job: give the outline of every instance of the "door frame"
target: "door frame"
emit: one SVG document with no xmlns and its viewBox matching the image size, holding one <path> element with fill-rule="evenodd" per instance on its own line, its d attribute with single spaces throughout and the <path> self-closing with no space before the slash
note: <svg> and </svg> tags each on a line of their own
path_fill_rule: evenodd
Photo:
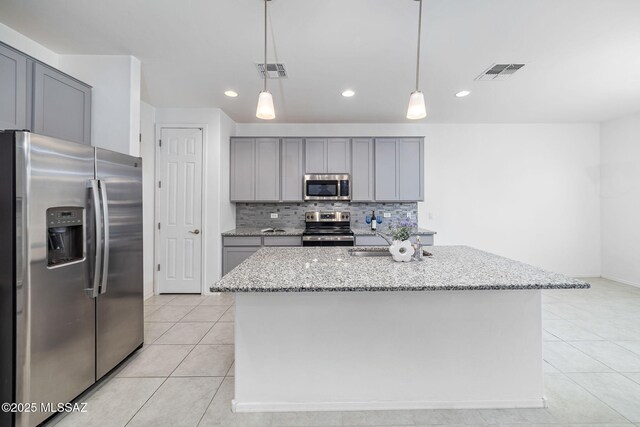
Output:
<svg viewBox="0 0 640 427">
<path fill-rule="evenodd" d="M 206 258 L 206 252 L 205 237 L 208 233 L 208 225 L 206 221 L 205 208 L 206 204 L 205 199 L 207 192 L 207 169 L 206 165 L 207 151 L 206 137 L 208 132 L 207 125 L 199 123 L 180 124 L 168 123 L 156 123 L 155 127 L 154 144 L 154 247 L 154 260 L 153 269 L 154 273 L 153 288 L 154 295 L 159 295 L 158 289 L 159 279 L 157 266 L 160 259 L 160 235 L 160 231 L 157 227 L 158 219 L 160 216 L 159 210 L 158 183 L 160 172 L 159 164 L 160 160 L 159 150 L 159 145 L 162 129 L 199 129 L 202 133 L 202 163 L 201 167 L 202 173 L 201 200 L 201 237 L 200 241 L 201 251 L 201 295 L 206 294 L 206 269 L 204 261 Z"/>
</svg>

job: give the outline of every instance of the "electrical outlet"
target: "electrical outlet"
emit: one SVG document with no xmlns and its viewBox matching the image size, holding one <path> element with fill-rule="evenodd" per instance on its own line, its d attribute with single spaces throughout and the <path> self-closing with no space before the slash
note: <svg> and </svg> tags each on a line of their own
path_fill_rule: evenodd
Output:
<svg viewBox="0 0 640 427">
<path fill-rule="evenodd" d="M 384 218 L 389 218 L 391 217 L 391 213 L 389 212 L 384 212 L 383 215 Z"/>
<path fill-rule="evenodd" d="M 271 219 L 278 219 L 279 215 L 278 213 L 271 213 L 270 216 Z"/>
<path fill-rule="evenodd" d="M 408 219 L 412 219 L 412 212 L 408 212 L 407 211 L 406 216 Z"/>
</svg>

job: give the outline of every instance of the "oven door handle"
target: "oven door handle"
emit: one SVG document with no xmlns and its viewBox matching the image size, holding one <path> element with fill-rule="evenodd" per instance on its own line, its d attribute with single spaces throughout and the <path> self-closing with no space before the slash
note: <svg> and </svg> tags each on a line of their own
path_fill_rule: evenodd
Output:
<svg viewBox="0 0 640 427">
<path fill-rule="evenodd" d="M 302 240 L 305 241 L 354 241 L 354 236 L 303 236 Z"/>
</svg>

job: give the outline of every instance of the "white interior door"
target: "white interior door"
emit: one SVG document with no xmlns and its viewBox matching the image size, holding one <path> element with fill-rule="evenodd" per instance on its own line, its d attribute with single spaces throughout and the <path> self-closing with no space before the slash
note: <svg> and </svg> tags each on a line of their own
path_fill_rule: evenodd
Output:
<svg viewBox="0 0 640 427">
<path fill-rule="evenodd" d="M 158 231 L 158 293 L 202 293 L 202 207 L 202 166 L 203 132 L 198 128 L 161 128 L 158 161 L 157 211 Z"/>
</svg>

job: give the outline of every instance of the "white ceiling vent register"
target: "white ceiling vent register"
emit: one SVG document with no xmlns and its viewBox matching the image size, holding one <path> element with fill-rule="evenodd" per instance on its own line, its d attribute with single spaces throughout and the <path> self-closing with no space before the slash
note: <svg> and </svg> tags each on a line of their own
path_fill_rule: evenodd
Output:
<svg viewBox="0 0 640 427">
<path fill-rule="evenodd" d="M 513 75 L 517 71 L 521 69 L 525 64 L 494 64 L 477 77 L 473 80 L 480 81 L 488 81 L 497 80 L 495 81 L 505 80 Z"/>
<path fill-rule="evenodd" d="M 279 79 L 288 77 L 285 65 L 282 63 L 267 63 L 267 79 Z M 255 63 L 258 72 L 261 79 L 265 79 L 264 70 L 264 63 Z"/>
</svg>

